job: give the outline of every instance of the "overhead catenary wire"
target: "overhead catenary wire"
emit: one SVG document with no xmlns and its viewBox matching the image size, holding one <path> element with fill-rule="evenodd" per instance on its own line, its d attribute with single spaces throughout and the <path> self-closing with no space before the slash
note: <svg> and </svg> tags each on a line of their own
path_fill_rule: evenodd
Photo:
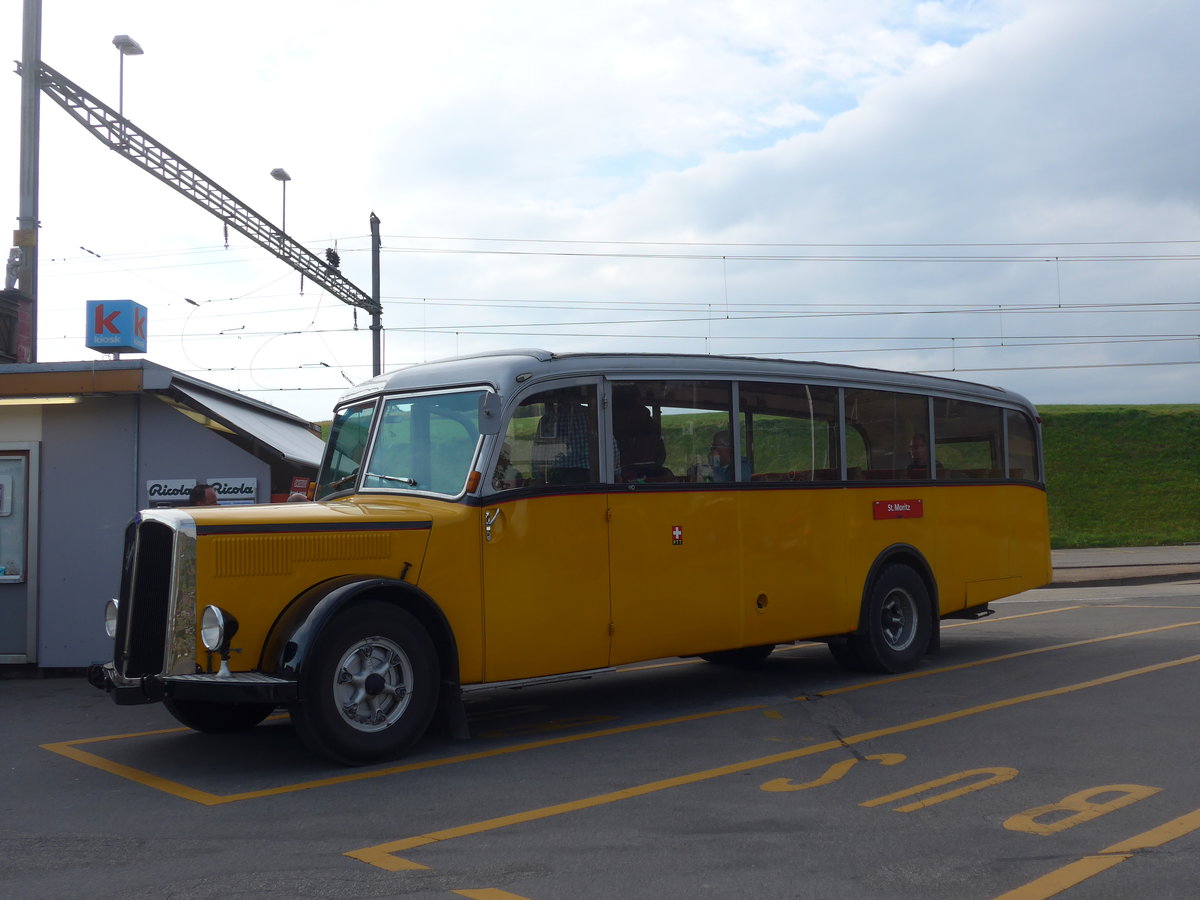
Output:
<svg viewBox="0 0 1200 900">
<path fill-rule="evenodd" d="M 923 352 L 1072 347 L 1109 344 L 1146 345 L 1200 340 L 1196 335 L 1183 333 L 1105 334 L 1092 327 L 1086 334 L 1036 333 L 995 335 L 974 329 L 968 333 L 927 335 L 864 334 L 788 335 L 757 333 L 745 335 L 713 334 L 711 328 L 717 321 L 749 327 L 787 320 L 847 320 L 887 322 L 897 317 L 951 320 L 962 316 L 1061 317 L 1200 312 L 1200 300 L 1129 299 L 1120 301 L 1057 303 L 976 303 L 936 304 L 893 302 L 731 301 L 725 315 L 725 301 L 686 299 L 418 297 L 396 295 L 381 300 L 396 307 L 421 305 L 424 317 L 435 310 L 501 310 L 510 314 L 532 311 L 587 310 L 590 319 L 524 316 L 525 321 L 449 323 L 434 321 L 384 329 L 389 334 L 493 337 L 574 338 L 628 340 L 645 336 L 625 330 L 656 326 L 706 324 L 709 334 L 655 334 L 655 340 L 679 342 L 714 341 L 726 352 L 753 355 L 869 355 Z M 407 254 L 453 254 L 682 260 L 805 263 L 1138 263 L 1200 260 L 1200 240 L 1137 241 L 850 243 L 659 241 L 623 241 L 394 235 L 383 252 Z M 236 295 L 199 301 L 215 309 L 253 297 L 260 302 L 291 301 L 287 307 L 237 310 L 241 338 L 263 340 L 251 360 L 253 372 L 285 371 L 289 368 L 253 363 L 269 341 L 300 333 L 293 329 L 256 330 L 245 326 L 264 316 L 312 313 L 304 333 L 320 338 L 332 358 L 337 355 L 325 337 L 356 332 L 353 328 L 316 327 L 319 306 L 294 304 L 295 293 L 267 294 L 270 283 Z M 95 267 L 98 258 L 128 273 L 253 262 L 235 251 L 217 247 L 147 253 L 94 253 L 77 259 Z M 1194 361 L 1076 363 L 1062 360 L 1053 365 L 1022 365 L 916 370 L 934 372 L 1007 371 L 1193 365 Z M 399 242 L 438 242 L 477 242 L 510 246 L 468 247 L 395 246 Z M 217 341 L 227 336 L 228 329 L 188 331 L 187 340 Z M 342 255 L 367 251 L 350 244 L 360 236 L 337 239 Z M 876 347 L 821 347 L 834 342 L 884 344 Z M 128 263 L 162 260 L 165 264 L 131 268 Z M 209 372 L 246 370 L 197 367 L 189 371 Z M 365 366 L 338 364 L 338 368 L 353 371 Z M 158 316 L 159 324 L 183 320 Z M 254 387 L 251 392 L 289 389 Z M 295 390 L 334 390 L 304 386 Z"/>
</svg>

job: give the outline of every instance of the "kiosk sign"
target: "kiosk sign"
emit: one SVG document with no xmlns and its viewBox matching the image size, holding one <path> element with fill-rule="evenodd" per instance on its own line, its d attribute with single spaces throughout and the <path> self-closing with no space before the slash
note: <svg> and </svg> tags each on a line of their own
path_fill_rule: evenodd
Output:
<svg viewBox="0 0 1200 900">
<path fill-rule="evenodd" d="M 85 344 L 88 349 L 111 353 L 124 352 L 147 353 L 147 311 L 145 307 L 131 300 L 86 301 L 87 319 L 85 330 Z"/>
</svg>

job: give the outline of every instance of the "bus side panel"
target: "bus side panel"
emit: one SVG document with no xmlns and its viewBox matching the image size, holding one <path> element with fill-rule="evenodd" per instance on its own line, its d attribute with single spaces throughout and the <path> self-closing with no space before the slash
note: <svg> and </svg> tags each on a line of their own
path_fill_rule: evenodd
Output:
<svg viewBox="0 0 1200 900">
<path fill-rule="evenodd" d="M 1010 484 L 972 486 L 956 485 L 936 488 L 934 505 L 926 504 L 926 515 L 937 522 L 937 556 L 931 560 L 939 587 L 940 611 L 943 615 L 1040 586 L 1049 580 L 1048 526 L 1044 492 L 1029 486 Z"/>
<path fill-rule="evenodd" d="M 936 485 L 925 483 L 912 486 L 852 489 L 849 493 L 856 498 L 847 508 L 848 538 L 851 555 L 847 568 L 861 589 L 870 566 L 882 551 L 895 544 L 909 544 L 918 550 L 929 563 L 938 590 L 939 612 L 943 615 L 1044 584 L 1049 578 L 1048 531 L 1044 492 L 1025 485 Z M 913 505 L 920 514 L 893 518 L 876 518 L 876 503 Z"/>
<path fill-rule="evenodd" d="M 487 517 L 491 519 L 491 540 L 483 539 L 484 617 L 486 631 L 484 677 L 489 683 L 607 667 L 611 648 L 607 499 L 603 493 L 580 493 L 519 498 L 482 507 L 477 535 L 485 534 Z M 464 551 L 461 566 L 473 563 Z M 471 546 L 480 546 L 478 536 Z"/>
<path fill-rule="evenodd" d="M 424 562 L 418 573 L 409 573 L 408 580 L 418 584 L 440 607 L 452 630 L 457 647 L 461 683 L 475 683 L 483 678 L 483 620 L 480 560 L 480 510 L 464 504 L 438 504 Z"/>
<path fill-rule="evenodd" d="M 848 499 L 853 493 L 842 489 L 784 489 L 739 491 L 739 510 L 743 536 L 744 572 L 739 601 L 744 625 L 744 645 L 751 646 L 840 633 L 852 630 L 857 626 L 861 593 L 859 582 L 847 568 L 848 551 L 845 525 Z"/>
<path fill-rule="evenodd" d="M 612 664 L 732 648 L 741 644 L 741 619 L 738 588 L 743 567 L 738 521 L 738 502 L 745 492 L 728 489 L 615 492 L 609 495 L 613 632 Z"/>
<path fill-rule="evenodd" d="M 1043 489 L 1025 485 L 1014 485 L 1007 489 L 1007 503 L 1012 510 L 1011 557 L 1011 573 L 1020 578 L 1020 590 L 1029 590 L 1050 583 L 1053 577 L 1051 560 L 1047 494 Z"/>
</svg>

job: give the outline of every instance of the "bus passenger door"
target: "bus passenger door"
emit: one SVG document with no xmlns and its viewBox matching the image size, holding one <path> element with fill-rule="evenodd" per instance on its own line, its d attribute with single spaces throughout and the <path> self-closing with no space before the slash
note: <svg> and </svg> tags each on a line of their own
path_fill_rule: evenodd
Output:
<svg viewBox="0 0 1200 900">
<path fill-rule="evenodd" d="M 740 466 L 732 426 L 732 384 L 728 381 L 647 379 L 613 380 L 609 384 L 614 459 L 609 530 L 613 619 L 613 664 L 667 656 L 686 655 L 738 647 L 742 639 L 739 594 L 741 575 L 738 482 L 750 479 L 748 460 Z"/>
<path fill-rule="evenodd" d="M 692 654 L 736 647 L 742 641 L 739 596 L 741 558 L 736 489 L 613 492 L 610 497 L 611 515 L 610 527 L 612 600 L 614 626 L 612 660 L 614 665 L 645 659 Z"/>
<path fill-rule="evenodd" d="M 609 664 L 610 626 L 607 502 L 600 480 L 597 437 L 599 424 L 596 383 L 586 380 L 532 393 L 521 401 L 506 427 L 499 452 L 490 467 L 491 490 L 481 511 L 483 562 L 484 670 L 486 681 L 493 682 L 602 668 Z"/>
</svg>

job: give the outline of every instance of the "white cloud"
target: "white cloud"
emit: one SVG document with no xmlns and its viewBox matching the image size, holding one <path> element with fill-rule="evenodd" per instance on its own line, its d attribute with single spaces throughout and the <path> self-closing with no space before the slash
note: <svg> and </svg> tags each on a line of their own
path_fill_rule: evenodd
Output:
<svg viewBox="0 0 1200 900">
<path fill-rule="evenodd" d="M 373 209 L 383 219 L 385 316 L 392 364 L 500 345 L 814 353 L 834 347 L 864 351 L 818 357 L 885 367 L 960 368 L 1129 364 L 1128 368 L 1001 370 L 965 376 L 1008 385 L 1044 402 L 1195 401 L 1195 368 L 1135 367 L 1146 360 L 1200 358 L 1184 341 L 968 350 L 985 337 L 1160 334 L 1200 333 L 1195 261 L 1098 261 L 1079 257 L 1192 253 L 1199 244 L 776 248 L 735 244 L 931 244 L 1199 240 L 1197 63 L 1190 42 L 1200 15 L 1186 0 L 1142 4 L 1135 15 L 1115 0 L 956 2 L 616 2 L 586 6 L 547 2 L 420 4 L 413 2 L 208 3 L 203 12 L 139 0 L 115 5 L 45 0 L 43 58 L 115 106 L 117 59 L 111 36 L 128 32 L 145 46 L 146 56 L 126 59 L 125 109 L 134 121 L 267 217 L 277 221 L 282 197 L 268 170 L 288 169 L 288 230 L 318 251 L 337 240 L 346 275 L 368 288 L 367 216 Z M 79 358 L 84 299 L 130 295 L 151 308 L 151 358 L 242 389 L 326 386 L 324 393 L 267 390 L 254 396 L 322 417 L 346 380 L 369 375 L 365 318 L 330 299 L 235 233 L 226 251 L 219 222 L 100 145 L 43 99 L 41 358 Z M 742 259 L 771 253 L 828 257 L 901 255 L 1005 257 L 971 262 Z M 616 241 L 693 241 L 706 246 L 416 240 L 405 235 Z M 0 148 L 0 201 L 16 213 L 16 140 Z M 943 308 L 938 314 L 795 318 L 832 304 L 844 313 Z M 16 134 L 19 80 L 11 75 L 0 99 Z M 18 55 L 19 8 L 0 10 L 0 28 Z M 1107 314 L 1103 303 L 1175 303 Z M 1030 303 L 1064 304 L 1077 311 L 1021 313 Z M 724 317 L 769 312 L 793 316 L 738 323 Z M 495 299 L 494 305 L 448 305 L 428 298 Z M 964 303 L 991 306 L 988 312 L 945 312 Z M 510 251 L 479 254 L 422 252 L 418 249 Z M 507 322 L 510 337 L 480 326 Z M 947 345 L 955 350 L 881 350 Z"/>
</svg>

